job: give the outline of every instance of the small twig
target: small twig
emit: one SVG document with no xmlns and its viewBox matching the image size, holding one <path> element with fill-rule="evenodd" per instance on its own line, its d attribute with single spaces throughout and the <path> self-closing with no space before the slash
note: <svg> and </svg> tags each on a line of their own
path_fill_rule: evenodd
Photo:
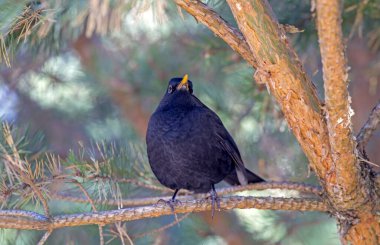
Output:
<svg viewBox="0 0 380 245">
<path fill-rule="evenodd" d="M 190 215 L 192 213 L 188 213 L 173 221 L 173 222 L 154 230 L 146 232 L 136 234 L 131 237 L 134 239 L 136 239 L 151 235 L 155 233 L 159 233 L 165 230 L 178 224 Z"/>
<path fill-rule="evenodd" d="M 105 245 L 104 240 L 103 225 L 98 225 L 99 231 L 100 241 L 100 245 L 104 245 L 104 243 Z"/>
<path fill-rule="evenodd" d="M 377 164 L 365 159 L 365 158 L 359 156 L 359 160 L 362 162 L 368 163 L 369 164 L 375 167 L 376 167 L 380 168 L 380 165 Z"/>
<path fill-rule="evenodd" d="M 97 209 L 93 200 L 90 196 L 86 189 L 84 188 L 82 184 L 75 180 L 73 180 L 73 183 L 77 185 L 81 190 L 84 194 L 90 203 L 92 207 L 93 211 L 97 212 Z M 100 241 L 100 245 L 104 245 L 103 227 L 103 225 L 101 224 L 98 225 L 99 231 Z"/>
<path fill-rule="evenodd" d="M 364 149 L 372 135 L 379 125 L 380 123 L 380 101 L 372 110 L 368 119 L 361 129 L 360 130 L 359 134 L 357 136 L 357 141 L 360 148 L 362 150 Z"/>
<path fill-rule="evenodd" d="M 122 227 L 121 222 L 119 222 L 115 224 L 116 229 L 119 234 L 119 236 L 123 245 L 125 244 L 124 237 L 127 238 L 128 241 L 130 245 L 134 245 L 134 244 L 131 238 L 126 231 L 125 223 Z"/>
<path fill-rule="evenodd" d="M 120 222 L 116 223 L 115 222 L 115 226 L 119 235 L 122 245 L 125 245 L 124 236 L 123 236 L 121 227 Z"/>
<path fill-rule="evenodd" d="M 47 231 L 46 231 L 44 235 L 40 240 L 38 243 L 38 245 L 41 245 L 45 244 L 45 243 L 53 231 L 54 230 L 49 230 Z"/>
<path fill-rule="evenodd" d="M 89 202 L 91 204 L 93 211 L 97 211 L 97 209 L 95 205 L 95 203 L 91 197 L 90 196 L 86 189 L 84 188 L 82 184 L 75 180 L 72 180 L 73 183 L 78 186 L 81 191 L 82 191 Z"/>
</svg>

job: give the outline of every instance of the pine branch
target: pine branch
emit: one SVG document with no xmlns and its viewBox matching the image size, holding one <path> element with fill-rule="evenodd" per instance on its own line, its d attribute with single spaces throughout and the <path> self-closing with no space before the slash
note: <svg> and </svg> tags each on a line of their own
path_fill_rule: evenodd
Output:
<svg viewBox="0 0 380 245">
<path fill-rule="evenodd" d="M 318 196 L 322 195 L 322 188 L 300 183 L 284 182 L 265 182 L 263 183 L 258 183 L 250 185 L 242 186 L 236 186 L 232 187 L 220 188 L 216 190 L 219 195 L 223 195 L 242 191 L 255 190 L 264 190 L 275 189 L 297 191 L 312 194 Z M 160 199 L 169 200 L 171 196 L 159 196 L 155 197 L 139 198 L 134 198 L 119 200 L 94 200 L 95 203 L 104 205 L 117 206 L 124 206 L 122 207 L 134 206 L 149 205 L 156 204 Z M 60 194 L 56 193 L 52 193 L 52 198 L 53 198 L 70 202 L 84 203 L 88 203 L 88 199 L 80 197 Z M 185 192 L 181 192 L 178 194 L 188 194 L 186 195 L 179 195 L 177 198 L 178 200 L 183 201 L 194 197 L 191 195 L 187 195 L 190 193 L 186 191 Z M 196 198 L 204 198 L 208 197 L 208 194 L 195 194 Z"/>
<path fill-rule="evenodd" d="M 380 101 L 372 110 L 368 119 L 361 129 L 357 137 L 357 141 L 360 148 L 363 149 L 367 144 L 374 132 L 378 127 L 380 123 Z"/>
<path fill-rule="evenodd" d="M 34 175 L 29 165 L 24 162 L 21 158 L 18 151 L 11 133 L 10 127 L 6 122 L 3 126 L 3 134 L 6 141 L 8 145 L 12 150 L 12 156 L 7 153 L 4 147 L 0 144 L 1 149 L 3 152 L 3 157 L 5 161 L 5 165 L 10 169 L 12 169 L 12 172 L 24 183 L 31 187 L 31 188 L 42 204 L 46 216 L 50 215 L 49 207 L 46 199 L 41 191 L 41 189 L 36 186 L 34 180 Z"/>
<path fill-rule="evenodd" d="M 18 211 L 18 214 L 25 212 L 25 214 L 16 216 L 9 216 L 14 210 L 0 210 L 0 228 L 22 229 L 41 230 L 48 230 L 66 227 L 97 224 L 102 225 L 124 221 L 130 221 L 156 217 L 174 214 L 169 206 L 165 205 L 152 205 L 148 206 L 105 211 L 53 216 L 49 219 L 46 217 L 37 219 L 33 217 L 41 217 L 41 215 L 32 212 Z M 220 198 L 220 204 L 221 210 L 229 210 L 237 208 L 242 209 L 248 209 L 250 208 L 263 209 L 297 211 L 315 211 L 326 212 L 328 209 L 327 205 L 318 199 L 312 198 L 293 198 L 271 197 L 250 197 L 232 196 L 230 197 L 224 197 Z M 183 213 L 207 211 L 211 211 L 211 202 L 201 199 L 189 201 L 183 202 L 175 207 L 174 213 Z"/>
<path fill-rule="evenodd" d="M 226 42 L 231 48 L 242 56 L 253 68 L 257 68 L 257 62 L 253 56 L 247 43 L 244 37 L 240 31 L 230 25 L 218 14 L 210 8 L 205 4 L 198 0 L 174 0 L 177 5 L 185 10 L 197 20 L 206 26 L 215 34 Z"/>
<path fill-rule="evenodd" d="M 337 208 L 346 209 L 354 209 L 359 206 L 364 204 L 368 199 L 360 172 L 355 144 L 352 129 L 351 117 L 352 113 L 348 91 L 348 71 L 344 48 L 343 37 L 341 26 L 341 0 L 318 0 L 316 3 L 318 32 L 322 61 L 325 93 L 326 113 L 326 118 L 332 157 L 335 165 L 334 177 L 335 187 L 335 200 L 334 204 Z"/>
</svg>

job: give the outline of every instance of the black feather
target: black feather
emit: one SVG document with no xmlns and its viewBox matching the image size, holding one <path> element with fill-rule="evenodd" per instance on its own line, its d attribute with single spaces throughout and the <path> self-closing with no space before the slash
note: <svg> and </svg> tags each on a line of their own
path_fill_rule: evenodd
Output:
<svg viewBox="0 0 380 245">
<path fill-rule="evenodd" d="M 260 182 L 264 180 L 245 168 L 236 144 L 217 115 L 192 94 L 193 90 L 193 86 L 191 81 L 188 82 L 188 89 L 177 89 L 178 84 L 181 82 L 182 78 L 175 78 L 170 80 L 168 88 L 164 96 L 156 110 L 152 115 L 149 122 L 146 139 L 148 156 L 152 170 L 158 179 L 163 185 L 173 189 L 185 189 L 197 192 L 205 192 L 210 191 L 213 185 L 223 180 L 233 185 Z"/>
</svg>

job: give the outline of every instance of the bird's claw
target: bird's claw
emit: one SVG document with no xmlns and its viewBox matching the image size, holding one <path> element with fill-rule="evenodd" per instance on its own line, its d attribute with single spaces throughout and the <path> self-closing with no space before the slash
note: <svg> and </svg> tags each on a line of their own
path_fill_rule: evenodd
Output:
<svg viewBox="0 0 380 245">
<path fill-rule="evenodd" d="M 157 204 L 162 203 L 165 205 L 170 207 L 172 211 L 173 213 L 175 209 L 175 206 L 180 205 L 182 205 L 181 201 L 177 200 L 170 199 L 170 200 L 159 199 L 157 202 Z"/>
<path fill-rule="evenodd" d="M 214 217 L 215 209 L 215 205 L 216 207 L 219 212 L 220 208 L 220 200 L 218 196 L 217 195 L 216 191 L 213 189 L 211 192 L 210 199 L 211 197 L 211 206 L 212 216 L 212 220 Z"/>
</svg>

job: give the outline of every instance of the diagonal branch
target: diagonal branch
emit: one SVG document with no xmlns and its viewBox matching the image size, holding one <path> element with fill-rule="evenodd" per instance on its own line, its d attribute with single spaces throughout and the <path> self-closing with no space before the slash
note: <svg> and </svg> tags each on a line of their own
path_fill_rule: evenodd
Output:
<svg viewBox="0 0 380 245">
<path fill-rule="evenodd" d="M 215 34 L 226 42 L 231 48 L 242 56 L 253 68 L 257 68 L 257 63 L 256 59 L 252 55 L 249 46 L 241 32 L 230 25 L 218 14 L 206 5 L 198 0 L 174 0 L 177 5 L 182 8 L 194 17 L 198 21 L 206 26 Z"/>
<path fill-rule="evenodd" d="M 172 209 L 167 205 L 152 205 L 147 206 L 106 211 L 84 213 L 65 215 L 60 215 L 54 216 L 49 219 L 20 218 L 20 216 L 9 216 L 9 210 L 0 210 L 0 228 L 22 229 L 41 230 L 48 230 L 66 227 L 97 224 L 102 225 L 123 221 L 130 221 L 156 217 L 173 214 Z M 242 209 L 254 208 L 259 209 L 283 210 L 296 211 L 315 211 L 326 212 L 328 209 L 326 204 L 320 200 L 315 198 L 296 198 L 250 197 L 233 196 L 220 198 L 220 206 L 221 210 L 229 210 L 237 208 Z M 174 213 L 183 213 L 207 211 L 211 211 L 211 202 L 200 199 L 183 202 L 175 207 Z M 38 214 L 33 214 L 32 216 L 38 217 Z"/>
<path fill-rule="evenodd" d="M 380 101 L 372 110 L 368 119 L 361 129 L 357 137 L 357 141 L 360 148 L 364 149 L 374 132 L 378 127 L 380 123 Z"/>
<path fill-rule="evenodd" d="M 256 80 L 261 83 L 265 83 L 269 91 L 278 102 L 283 112 L 289 126 L 309 160 L 312 167 L 321 181 L 322 185 L 326 190 L 330 199 L 334 199 L 334 195 L 336 181 L 336 177 L 333 171 L 333 163 L 329 148 L 328 131 L 323 116 L 321 103 L 316 93 L 316 89 L 304 71 L 301 63 L 286 36 L 285 32 L 278 23 L 274 15 L 270 6 L 266 0 L 226 0 L 229 5 L 241 31 L 245 37 L 252 53 L 258 64 L 255 76 Z"/>
<path fill-rule="evenodd" d="M 53 230 L 47 230 L 43 236 L 39 241 L 37 244 L 37 245 L 41 245 L 45 244 L 45 243 L 51 234 L 52 234 Z"/>
<path fill-rule="evenodd" d="M 364 188 L 365 183 L 361 178 L 360 167 L 357 156 L 356 147 L 352 131 L 351 117 L 353 114 L 350 105 L 350 99 L 348 91 L 348 71 L 344 48 L 343 37 L 341 26 L 341 7 L 342 2 L 339 0 L 316 0 L 317 20 L 317 25 L 321 55 L 322 59 L 326 109 L 326 118 L 332 157 L 333 158 L 337 182 L 335 195 L 339 198 L 336 199 L 335 205 L 346 209 L 350 208 L 353 209 L 364 204 L 368 197 Z"/>
</svg>

